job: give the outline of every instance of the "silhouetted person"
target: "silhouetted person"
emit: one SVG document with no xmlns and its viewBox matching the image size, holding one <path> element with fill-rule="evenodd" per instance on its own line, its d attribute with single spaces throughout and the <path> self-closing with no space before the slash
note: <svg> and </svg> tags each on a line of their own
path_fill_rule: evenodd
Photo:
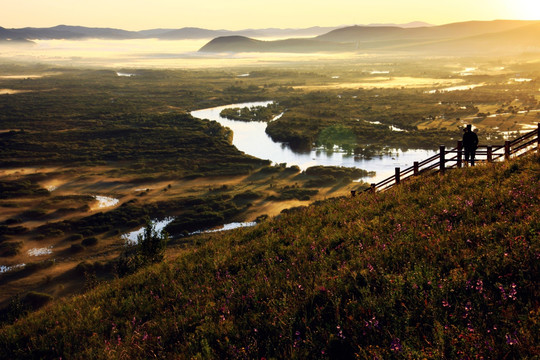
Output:
<svg viewBox="0 0 540 360">
<path fill-rule="evenodd" d="M 462 141 L 465 155 L 465 162 L 468 163 L 470 158 L 470 165 L 474 167 L 475 153 L 478 146 L 478 137 L 475 132 L 472 131 L 472 127 L 469 123 L 464 131 L 463 137 Z"/>
</svg>

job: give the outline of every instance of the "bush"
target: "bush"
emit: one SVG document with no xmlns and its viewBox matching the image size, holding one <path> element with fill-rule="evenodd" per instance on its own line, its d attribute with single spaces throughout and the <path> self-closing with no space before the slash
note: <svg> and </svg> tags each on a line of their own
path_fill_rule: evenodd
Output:
<svg viewBox="0 0 540 360">
<path fill-rule="evenodd" d="M 94 270 L 94 268 L 93 264 L 86 260 L 77 265 L 75 269 L 79 274 L 83 275 L 88 272 L 90 272 Z"/>
<path fill-rule="evenodd" d="M 62 230 L 58 229 L 50 229 L 44 234 L 48 237 L 60 237 L 64 235 L 64 232 Z"/>
<path fill-rule="evenodd" d="M 35 310 L 45 305 L 53 299 L 54 298 L 50 295 L 45 293 L 31 291 L 31 292 L 27 293 L 22 299 L 23 304 L 24 304 L 31 308 Z"/>
<path fill-rule="evenodd" d="M 18 224 L 23 222 L 23 220 L 21 218 L 17 217 L 15 218 L 10 218 L 5 221 L 5 224 L 8 225 Z"/>
<path fill-rule="evenodd" d="M 261 198 L 261 196 L 260 194 L 250 190 L 236 195 L 233 197 L 233 201 L 238 202 L 255 200 Z"/>
<path fill-rule="evenodd" d="M 78 253 L 84 251 L 85 247 L 80 244 L 72 244 L 69 249 L 70 252 L 74 253 Z"/>
<path fill-rule="evenodd" d="M 310 199 L 310 197 L 316 195 L 318 192 L 318 190 L 305 189 L 289 188 L 280 192 L 280 196 L 276 198 L 277 197 L 272 197 L 269 199 L 280 201 L 295 199 L 303 201 L 306 201 Z"/>
<path fill-rule="evenodd" d="M 81 243 L 82 245 L 87 247 L 88 246 L 94 246 L 98 243 L 98 239 L 95 237 L 85 238 Z"/>
<path fill-rule="evenodd" d="M 20 251 L 23 245 L 22 241 L 16 241 L 12 242 L 4 242 L 0 244 L 0 257 L 7 257 L 14 256 L 20 253 Z"/>
<path fill-rule="evenodd" d="M 81 234 L 74 234 L 70 236 L 66 239 L 69 241 L 79 241 L 83 239 L 85 237 Z"/>
<path fill-rule="evenodd" d="M 55 260 L 44 260 L 46 261 L 28 263 L 25 266 L 21 271 L 23 271 L 26 273 L 32 273 L 42 269 L 45 269 L 51 267 L 55 264 Z"/>
<path fill-rule="evenodd" d="M 149 219 L 142 235 L 139 235 L 137 245 L 135 249 L 128 249 L 120 256 L 116 262 L 116 270 L 118 275 L 122 277 L 133 273 L 144 266 L 162 261 L 168 239 L 168 234 L 164 231 L 158 234 Z"/>
<path fill-rule="evenodd" d="M 46 210 L 42 209 L 32 209 L 34 210 L 29 210 L 22 213 L 21 216 L 26 219 L 34 220 L 35 219 L 39 219 L 43 217 L 47 214 Z"/>
</svg>

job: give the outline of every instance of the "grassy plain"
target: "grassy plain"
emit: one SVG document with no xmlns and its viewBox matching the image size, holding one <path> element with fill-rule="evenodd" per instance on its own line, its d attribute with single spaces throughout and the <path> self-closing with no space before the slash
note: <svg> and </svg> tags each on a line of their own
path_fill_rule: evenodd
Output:
<svg viewBox="0 0 540 360">
<path fill-rule="evenodd" d="M 115 272 L 106 266 L 122 252 L 124 245 L 121 234 L 142 226 L 147 217 L 160 218 L 176 215 L 197 222 L 197 216 L 208 218 L 208 227 L 231 221 L 251 221 L 261 217 L 278 215 L 284 209 L 308 205 L 314 201 L 345 195 L 363 185 L 336 178 L 299 173 L 296 169 L 270 166 L 268 162 L 242 154 L 230 144 L 231 133 L 216 123 L 194 119 L 187 114 L 193 110 L 232 103 L 275 99 L 286 110 L 283 116 L 269 125 L 268 132 L 273 138 L 301 148 L 315 144 L 332 146 L 337 143 L 360 156 L 372 156 L 391 148 L 436 148 L 440 144 L 454 145 L 461 135 L 461 126 L 470 121 L 478 128 L 481 141 L 502 142 L 508 131 L 515 133 L 538 121 L 539 72 L 535 63 L 478 59 L 399 60 L 383 59 L 356 59 L 338 62 L 306 63 L 214 69 L 175 70 L 70 68 L 41 65 L 0 64 L 0 183 L 2 190 L 0 201 L 0 264 L 7 266 L 28 265 L 0 274 L 0 303 L 5 307 L 13 296 L 33 289 L 58 298 L 82 290 L 87 279 L 75 267 L 85 260 L 104 263 L 100 278 L 111 279 Z M 180 236 L 191 229 L 188 222 L 182 224 L 166 255 L 173 257 L 198 244 L 197 236 L 188 238 Z M 97 208 L 96 194 L 119 200 L 113 207 Z M 485 85 L 464 91 L 445 91 L 449 86 Z M 97 245 L 83 246 L 82 241 L 97 237 Z M 47 249 L 37 256 L 28 255 L 31 249 Z M 467 75 L 463 70 L 474 67 Z"/>
</svg>

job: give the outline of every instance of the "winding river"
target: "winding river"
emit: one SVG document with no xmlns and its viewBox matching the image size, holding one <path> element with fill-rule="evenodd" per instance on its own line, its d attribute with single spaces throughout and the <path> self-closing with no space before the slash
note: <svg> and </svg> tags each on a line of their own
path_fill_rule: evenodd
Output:
<svg viewBox="0 0 540 360">
<path fill-rule="evenodd" d="M 412 166 L 414 161 L 420 161 L 434 155 L 436 151 L 426 150 L 411 150 L 405 151 L 397 150 L 391 155 L 376 156 L 371 159 L 359 159 L 345 153 L 336 151 L 330 152 L 320 149 L 314 149 L 306 153 L 295 152 L 286 144 L 273 141 L 265 131 L 267 123 L 263 122 L 249 122 L 230 120 L 220 116 L 220 112 L 226 108 L 238 108 L 258 106 L 266 106 L 273 101 L 264 101 L 226 105 L 217 107 L 192 111 L 191 115 L 197 118 L 217 121 L 223 126 L 230 128 L 234 132 L 233 143 L 240 151 L 261 159 L 267 159 L 275 163 L 285 163 L 289 166 L 298 165 L 302 171 L 313 165 L 355 167 L 377 173 L 374 177 L 362 180 L 371 183 L 376 183 L 394 174 L 395 167 L 406 168 Z"/>
</svg>

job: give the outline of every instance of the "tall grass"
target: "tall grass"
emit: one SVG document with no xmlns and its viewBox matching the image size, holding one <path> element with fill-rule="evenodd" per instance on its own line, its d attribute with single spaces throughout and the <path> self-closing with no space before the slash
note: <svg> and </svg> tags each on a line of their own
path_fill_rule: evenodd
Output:
<svg viewBox="0 0 540 360">
<path fill-rule="evenodd" d="M 207 236 L 199 247 L 187 251 L 175 260 L 150 267 L 129 277 L 101 285 L 86 294 L 50 305 L 0 329 L 0 353 L 9 358 L 78 358 L 117 359 L 158 358 L 240 359 L 269 358 L 349 358 L 410 359 L 535 358 L 540 357 L 539 338 L 539 201 L 540 157 L 534 156 L 516 161 L 453 171 L 444 176 L 424 176 L 384 193 L 331 200 L 284 214 L 255 228 Z"/>
</svg>

